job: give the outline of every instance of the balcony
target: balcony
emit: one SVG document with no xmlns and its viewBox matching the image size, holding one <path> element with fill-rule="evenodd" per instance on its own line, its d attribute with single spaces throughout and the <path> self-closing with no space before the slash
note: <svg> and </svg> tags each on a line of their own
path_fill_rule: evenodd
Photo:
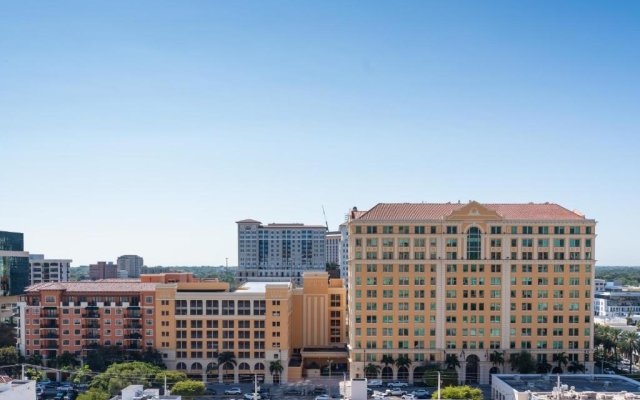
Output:
<svg viewBox="0 0 640 400">
<path fill-rule="evenodd" d="M 92 333 L 88 333 L 84 335 L 82 335 L 83 340 L 84 339 L 100 339 L 100 335 L 98 334 Z"/>
<path fill-rule="evenodd" d="M 141 318 L 142 314 L 140 310 L 138 309 L 132 309 L 128 308 L 125 314 L 125 317 L 126 319 Z"/>
<path fill-rule="evenodd" d="M 43 320 L 41 323 L 40 328 L 43 329 L 58 329 L 59 325 L 58 325 L 57 321 L 49 320 Z"/>
<path fill-rule="evenodd" d="M 59 337 L 60 336 L 56 333 L 51 332 L 49 333 L 43 334 L 40 336 L 41 338 L 52 339 L 58 339 Z"/>
<path fill-rule="evenodd" d="M 142 340 L 142 335 L 139 333 L 130 333 L 132 334 L 128 334 L 124 335 L 124 338 L 128 340 Z"/>
<path fill-rule="evenodd" d="M 43 310 L 40 314 L 40 318 L 45 319 L 57 319 L 59 315 L 57 310 Z"/>
<path fill-rule="evenodd" d="M 100 315 L 98 311 L 87 311 L 81 316 L 86 319 L 99 319 L 100 317 Z"/>
<path fill-rule="evenodd" d="M 135 322 L 129 321 L 125 324 L 124 328 L 127 329 L 142 329 L 142 324 Z"/>
<path fill-rule="evenodd" d="M 57 350 L 58 348 L 58 342 L 53 340 L 45 340 L 41 341 L 40 349 L 43 350 Z"/>
<path fill-rule="evenodd" d="M 89 329 L 95 329 L 100 328 L 100 324 L 98 322 L 94 321 L 87 321 L 83 326 L 84 328 Z"/>
</svg>

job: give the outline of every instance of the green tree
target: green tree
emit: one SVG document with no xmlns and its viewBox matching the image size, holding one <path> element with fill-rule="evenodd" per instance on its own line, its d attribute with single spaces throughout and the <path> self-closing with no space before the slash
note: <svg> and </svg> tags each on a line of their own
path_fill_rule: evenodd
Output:
<svg viewBox="0 0 640 400">
<path fill-rule="evenodd" d="M 460 363 L 456 354 L 447 354 L 445 358 L 445 368 L 448 370 L 454 370 L 457 368 L 455 367 L 460 367 Z"/>
<path fill-rule="evenodd" d="M 16 348 L 12 346 L 8 346 L 0 348 L 0 365 L 8 365 L 17 364 L 19 360 L 19 354 Z"/>
<path fill-rule="evenodd" d="M 410 358 L 406 355 L 401 355 L 395 360 L 395 364 L 398 368 L 402 368 L 404 367 L 408 368 L 411 366 L 412 362 Z"/>
<path fill-rule="evenodd" d="M 423 383 L 428 387 L 438 387 L 438 372 L 440 372 L 440 383 L 442 387 L 453 386 L 458 385 L 458 375 L 456 369 L 450 370 L 440 370 L 436 368 L 431 367 L 427 367 L 427 369 L 424 373 L 423 378 Z"/>
<path fill-rule="evenodd" d="M 74 367 L 80 365 L 80 361 L 77 359 L 75 355 L 67 351 L 66 351 L 59 355 L 56 359 L 56 363 L 58 368 L 70 367 Z"/>
<path fill-rule="evenodd" d="M 150 386 L 157 374 L 161 372 L 160 368 L 154 365 L 137 361 L 124 363 L 116 363 L 109 366 L 106 371 L 95 377 L 92 382 L 91 387 L 107 392 L 113 395 L 117 394 L 124 388 L 130 385 L 143 385 Z"/>
<path fill-rule="evenodd" d="M 385 366 L 393 365 L 395 361 L 391 355 L 386 354 L 382 356 L 381 361 Z"/>
<path fill-rule="evenodd" d="M 38 382 L 44 380 L 45 376 L 46 376 L 44 372 L 42 370 L 32 369 L 34 368 L 30 368 L 26 369 L 25 374 L 29 380 L 34 380 Z"/>
<path fill-rule="evenodd" d="M 76 400 L 108 400 L 111 398 L 110 394 L 105 391 L 99 389 L 93 388 L 91 388 L 91 389 L 83 393 L 79 394 Z"/>
<path fill-rule="evenodd" d="M 204 394 L 205 390 L 204 383 L 200 381 L 188 380 L 178 382 L 172 387 L 171 392 L 172 395 L 191 396 L 195 396 Z"/>
<path fill-rule="evenodd" d="M 85 384 L 89 382 L 93 374 L 88 365 L 83 365 L 83 366 L 73 370 L 71 374 L 70 379 L 74 384 Z"/>
<path fill-rule="evenodd" d="M 522 374 L 526 374 L 534 372 L 536 369 L 536 364 L 531 354 L 524 350 L 519 353 L 510 355 L 509 362 L 512 369 L 517 371 Z"/>
<path fill-rule="evenodd" d="M 270 362 L 269 369 L 271 375 L 273 376 L 277 375 L 278 377 L 278 382 L 280 381 L 280 377 L 283 371 L 283 367 L 281 361 L 279 360 L 275 360 Z"/>
<path fill-rule="evenodd" d="M 468 386 L 449 386 L 444 388 L 440 390 L 440 398 L 445 399 L 462 399 L 479 400 L 483 400 L 483 394 L 481 389 Z M 438 391 L 435 391 L 432 396 L 433 399 L 438 399 Z"/>
<path fill-rule="evenodd" d="M 38 353 L 33 353 L 27 357 L 25 361 L 27 364 L 36 365 L 42 365 L 43 360 L 42 356 Z"/>
<path fill-rule="evenodd" d="M 166 367 L 163 360 L 162 355 L 159 351 L 148 346 L 141 354 L 140 361 L 154 365 L 164 369 Z"/>
<path fill-rule="evenodd" d="M 113 363 L 121 363 L 127 360 L 126 352 L 122 347 L 114 346 L 107 346 L 95 345 L 88 348 L 87 363 L 92 371 L 103 372 Z"/>
<path fill-rule="evenodd" d="M 154 382 L 157 387 L 164 387 L 165 378 L 166 376 L 166 382 L 168 387 L 171 387 L 177 383 L 188 380 L 188 378 L 185 373 L 177 371 L 161 371 L 155 375 Z"/>
<path fill-rule="evenodd" d="M 571 362 L 568 368 L 568 371 L 574 373 L 582 372 L 583 374 L 585 371 L 585 365 L 580 363 L 576 361 L 571 361 Z"/>
<path fill-rule="evenodd" d="M 566 367 L 569 362 L 569 360 L 568 356 L 565 352 L 561 352 L 553 355 L 553 361 L 558 364 L 553 368 L 552 373 L 562 373 L 563 371 L 562 365 Z"/>
<path fill-rule="evenodd" d="M 229 368 L 230 367 L 235 367 L 237 363 L 235 358 L 235 354 L 234 353 L 229 351 L 226 351 L 218 354 L 218 365 L 223 368 L 223 374 L 226 375 Z"/>
<path fill-rule="evenodd" d="M 621 352 L 627 356 L 629 360 L 629 373 L 632 374 L 632 367 L 635 363 L 635 356 L 640 350 L 640 340 L 636 331 L 626 331 L 621 334 L 620 339 L 619 345 Z"/>
<path fill-rule="evenodd" d="M 370 363 L 365 366 L 364 371 L 366 377 L 370 379 L 374 379 L 378 377 L 380 373 L 381 369 L 382 368 L 378 365 L 371 363 Z"/>
<path fill-rule="evenodd" d="M 504 365 L 505 361 L 503 353 L 499 351 L 493 351 L 490 355 L 490 359 L 491 363 L 495 366 Z"/>
<path fill-rule="evenodd" d="M 8 323 L 0 323 L 0 347 L 12 347 L 16 346 L 17 340 L 15 334 L 15 325 Z"/>
</svg>

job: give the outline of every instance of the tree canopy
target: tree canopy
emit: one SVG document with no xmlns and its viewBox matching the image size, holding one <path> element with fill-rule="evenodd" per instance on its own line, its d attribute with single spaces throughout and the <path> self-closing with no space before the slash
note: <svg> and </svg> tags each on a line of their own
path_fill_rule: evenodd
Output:
<svg viewBox="0 0 640 400">
<path fill-rule="evenodd" d="M 191 396 L 195 396 L 204 394 L 205 390 L 204 384 L 200 381 L 189 380 L 185 380 L 176 383 L 171 390 L 171 395 Z"/>
<path fill-rule="evenodd" d="M 124 388 L 130 385 L 138 385 L 151 386 L 162 369 L 154 365 L 137 361 L 132 362 L 111 364 L 106 371 L 96 376 L 91 383 L 91 387 L 106 392 L 113 395 L 117 394 Z"/>
<path fill-rule="evenodd" d="M 479 400 L 483 400 L 483 394 L 481 389 L 468 386 L 449 386 L 440 390 L 440 398 L 445 399 L 464 399 Z M 433 400 L 438 398 L 438 391 L 435 391 L 432 396 Z"/>
</svg>

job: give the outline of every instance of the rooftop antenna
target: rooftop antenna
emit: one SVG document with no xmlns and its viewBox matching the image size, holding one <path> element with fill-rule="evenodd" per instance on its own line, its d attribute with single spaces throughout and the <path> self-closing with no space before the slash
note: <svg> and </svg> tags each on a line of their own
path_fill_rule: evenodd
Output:
<svg viewBox="0 0 640 400">
<path fill-rule="evenodd" d="M 322 204 L 322 209 L 324 218 L 325 220 L 325 224 L 327 231 L 329 230 L 328 225 L 328 223 L 324 207 Z"/>
</svg>

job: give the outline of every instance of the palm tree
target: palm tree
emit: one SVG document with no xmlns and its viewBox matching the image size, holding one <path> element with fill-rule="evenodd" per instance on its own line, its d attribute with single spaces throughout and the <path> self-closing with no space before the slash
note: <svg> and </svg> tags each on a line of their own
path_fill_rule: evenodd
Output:
<svg viewBox="0 0 640 400">
<path fill-rule="evenodd" d="M 498 351 L 494 351 L 494 352 L 490 354 L 490 360 L 493 365 L 497 367 L 499 365 L 504 365 L 505 361 L 503 353 Z"/>
<path fill-rule="evenodd" d="M 582 364 L 576 361 L 571 361 L 570 366 L 569 364 L 568 370 L 573 373 L 583 372 L 584 374 L 585 370 L 585 366 Z"/>
<path fill-rule="evenodd" d="M 218 366 L 223 368 L 224 374 L 225 375 L 227 375 L 227 371 L 230 364 L 233 368 L 237 364 L 234 353 L 229 351 L 226 351 L 221 353 L 218 356 Z"/>
<path fill-rule="evenodd" d="M 632 373 L 632 367 L 634 364 L 635 359 L 635 354 L 640 351 L 640 340 L 636 331 L 626 331 L 621 334 L 619 346 L 622 352 L 629 357 L 629 373 Z"/>
<path fill-rule="evenodd" d="M 396 362 L 395 361 L 391 355 L 383 355 L 381 359 L 381 362 L 386 366 L 392 365 Z"/>
<path fill-rule="evenodd" d="M 509 360 L 512 370 L 516 370 L 521 374 L 526 374 L 531 373 L 536 370 L 536 365 L 531 353 L 523 349 L 520 353 L 512 354 L 510 355 Z"/>
<path fill-rule="evenodd" d="M 446 369 L 451 370 L 455 369 L 456 367 L 460 367 L 460 363 L 456 354 L 447 354 L 445 360 L 445 365 Z"/>
<path fill-rule="evenodd" d="M 412 362 L 410 359 L 407 355 L 400 355 L 395 361 L 395 365 L 399 368 L 405 367 L 408 368 L 411 366 Z"/>
<path fill-rule="evenodd" d="M 381 367 L 378 365 L 371 363 L 369 363 L 369 364 L 365 366 L 364 371 L 366 377 L 371 378 L 377 378 L 379 374 L 381 371 Z"/>
<path fill-rule="evenodd" d="M 283 368 L 282 364 L 280 360 L 275 360 L 270 362 L 269 370 L 272 376 L 276 375 L 277 373 L 278 379 L 278 383 L 280 382 L 280 378 L 282 371 L 283 373 Z"/>
<path fill-rule="evenodd" d="M 553 358 L 557 365 L 553 370 L 552 372 L 555 373 L 562 373 L 563 369 L 562 368 L 563 364 L 565 367 L 569 363 L 569 359 L 566 353 L 564 352 L 559 352 L 561 353 L 554 354 Z"/>
</svg>

